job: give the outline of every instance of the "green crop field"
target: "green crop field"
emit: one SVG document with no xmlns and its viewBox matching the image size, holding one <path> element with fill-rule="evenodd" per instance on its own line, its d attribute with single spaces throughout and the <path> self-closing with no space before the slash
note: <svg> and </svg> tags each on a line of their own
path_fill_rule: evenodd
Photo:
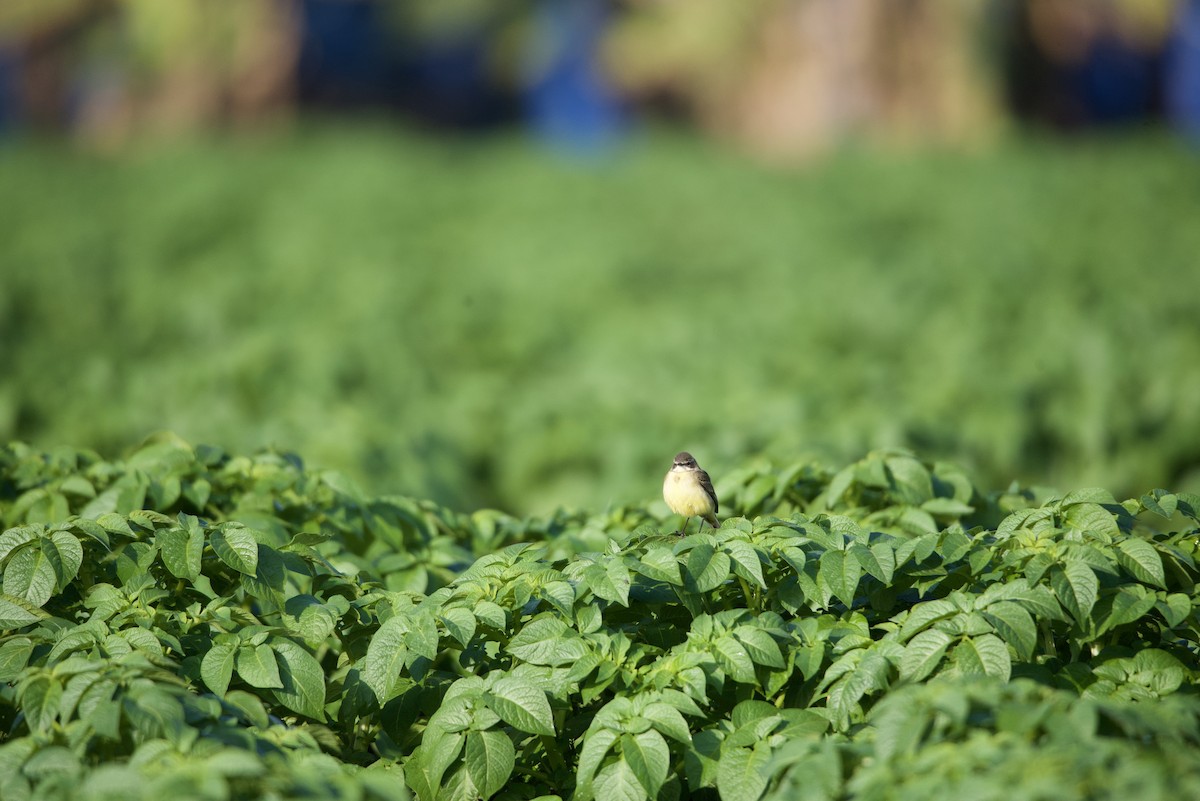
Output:
<svg viewBox="0 0 1200 801">
<path fill-rule="evenodd" d="M 845 153 L 805 168 L 773 169 L 666 131 L 644 132 L 612 156 L 582 162 L 551 158 L 512 138 L 436 140 L 387 127 L 308 126 L 282 137 L 199 140 L 96 155 L 42 142 L 0 147 L 0 593 L 0 801 L 309 799 L 453 801 L 706 801 L 1175 801 L 1200 797 L 1200 207 L 1196 154 L 1163 137 L 1005 142 L 975 153 Z M 657 493 L 674 452 L 691 450 L 714 476 L 722 526 L 683 534 Z"/>
<path fill-rule="evenodd" d="M 401 492 L 466 510 L 487 506 L 525 514 L 642 500 L 656 492 L 647 482 L 677 450 L 692 449 L 718 475 L 762 454 L 785 462 L 805 453 L 838 464 L 878 447 L 906 447 L 961 463 L 989 487 L 1019 480 L 1064 487 L 1096 485 L 1129 495 L 1155 485 L 1200 491 L 1200 292 L 1197 155 L 1164 138 L 1004 144 L 990 152 L 899 156 L 852 154 L 803 169 L 770 170 L 689 139 L 658 134 L 635 141 L 608 163 L 556 161 L 515 140 L 434 141 L 383 127 L 350 131 L 321 127 L 289 138 L 173 145 L 116 156 L 92 156 L 46 146 L 0 150 L 0 441 L 90 447 L 112 457 L 159 430 L 249 453 L 268 445 L 301 452 L 313 463 L 345 471 L 373 492 Z"/>
<path fill-rule="evenodd" d="M 366 494 L 341 474 L 305 469 L 296 456 L 231 454 L 165 437 L 116 462 L 66 447 L 44 453 L 21 445 L 0 450 L 0 630 L 0 796 L 6 799 L 262 798 L 419 799 L 804 799 L 1180 799 L 1200 796 L 1200 618 L 1197 613 L 1199 495 L 1155 490 L 1123 503 L 1095 488 L 1051 496 L 1018 487 L 984 493 L 950 463 L 925 463 L 904 452 L 878 452 L 835 472 L 806 461 L 780 471 L 744 468 L 719 485 L 732 515 L 719 529 L 677 536 L 678 518 L 661 519 L 640 506 L 522 519 L 491 512 L 462 515 L 427 501 Z"/>
</svg>

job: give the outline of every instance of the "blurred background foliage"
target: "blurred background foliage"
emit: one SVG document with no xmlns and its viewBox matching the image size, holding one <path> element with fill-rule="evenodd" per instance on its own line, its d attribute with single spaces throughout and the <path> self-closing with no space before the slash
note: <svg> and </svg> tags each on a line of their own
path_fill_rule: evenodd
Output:
<svg viewBox="0 0 1200 801">
<path fill-rule="evenodd" d="M 1186 135 L 1200 131 L 1200 4 L 1181 0 L 1001 0 L 968 4 L 945 0 L 543 1 L 527 0 L 6 0 L 0 13 L 0 437 L 121 452 L 162 428 L 238 451 L 273 445 L 352 474 L 373 491 L 415 494 L 463 509 L 487 505 L 527 514 L 575 504 L 597 507 L 652 497 L 673 452 L 689 448 L 716 475 L 755 456 L 846 461 L 871 448 L 900 445 L 965 462 L 984 486 L 1020 480 L 1137 494 L 1152 486 L 1200 488 L 1200 225 L 1196 155 Z"/>
<path fill-rule="evenodd" d="M 154 132 L 278 121 L 303 106 L 397 108 L 428 122 L 475 127 L 529 117 L 553 134 L 579 137 L 625 110 L 648 111 L 681 119 L 757 153 L 783 158 L 805 157 L 849 141 L 974 144 L 996 133 L 1011 117 L 1039 119 L 1065 128 L 1164 114 L 1177 124 L 1196 131 L 1200 10 L 1194 0 L 910 0 L 895 3 L 876 0 L 499 0 L 89 0 L 8 0 L 0 10 L 0 72 L 10 98 L 5 105 L 37 128 L 68 128 L 91 144 L 109 145 Z"/>
</svg>

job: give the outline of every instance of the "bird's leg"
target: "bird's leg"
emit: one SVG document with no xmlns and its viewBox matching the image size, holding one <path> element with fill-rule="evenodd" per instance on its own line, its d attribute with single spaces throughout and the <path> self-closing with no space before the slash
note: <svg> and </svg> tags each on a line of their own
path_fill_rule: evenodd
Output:
<svg viewBox="0 0 1200 801">
<path fill-rule="evenodd" d="M 690 522 L 690 516 L 684 519 L 683 525 L 679 533 L 679 536 L 682 537 L 686 535 L 686 530 L 688 522 Z"/>
</svg>

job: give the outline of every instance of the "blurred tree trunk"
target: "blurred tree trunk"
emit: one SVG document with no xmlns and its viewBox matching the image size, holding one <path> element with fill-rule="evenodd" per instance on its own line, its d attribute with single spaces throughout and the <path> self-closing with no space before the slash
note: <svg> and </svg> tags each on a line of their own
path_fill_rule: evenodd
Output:
<svg viewBox="0 0 1200 801">
<path fill-rule="evenodd" d="M 621 29 L 615 31 L 609 62 L 619 82 L 634 92 L 683 97 L 701 123 L 767 155 L 787 158 L 802 157 L 828 148 L 849 137 L 894 142 L 965 142 L 985 132 L 996 120 L 997 91 L 979 60 L 982 5 L 954 0 L 748 0 L 739 8 L 714 0 L 694 4 L 641 3 L 634 6 Z M 706 13 L 707 23 L 681 17 Z"/>
<path fill-rule="evenodd" d="M 23 116 L 30 127 L 39 130 L 54 130 L 63 128 L 69 115 L 67 100 L 70 81 L 69 61 L 72 50 L 94 25 L 112 11 L 112 0 L 63 0 L 38 4 L 31 0 L 12 0 L 11 4 L 0 10 L 0 42 L 13 50 L 19 64 L 17 92 Z"/>
<path fill-rule="evenodd" d="M 294 4 L 286 0 L 0 0 L 0 37 L 17 55 L 22 114 L 34 128 L 68 129 L 86 141 L 103 146 L 119 144 L 138 132 L 168 133 L 227 124 L 248 125 L 275 118 L 292 108 L 300 29 Z"/>
</svg>

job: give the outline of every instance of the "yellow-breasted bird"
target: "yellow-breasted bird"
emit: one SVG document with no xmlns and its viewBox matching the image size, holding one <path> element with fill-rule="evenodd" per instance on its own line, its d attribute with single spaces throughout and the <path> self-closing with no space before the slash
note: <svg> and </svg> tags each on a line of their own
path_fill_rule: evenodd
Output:
<svg viewBox="0 0 1200 801">
<path fill-rule="evenodd" d="M 698 516 L 715 528 L 720 527 L 716 515 L 718 508 L 718 500 L 709 476 L 698 464 L 689 452 L 681 452 L 675 456 L 673 464 L 665 477 L 663 487 L 663 497 L 671 511 L 685 517 L 680 536 L 684 534 L 691 517 Z"/>
</svg>

